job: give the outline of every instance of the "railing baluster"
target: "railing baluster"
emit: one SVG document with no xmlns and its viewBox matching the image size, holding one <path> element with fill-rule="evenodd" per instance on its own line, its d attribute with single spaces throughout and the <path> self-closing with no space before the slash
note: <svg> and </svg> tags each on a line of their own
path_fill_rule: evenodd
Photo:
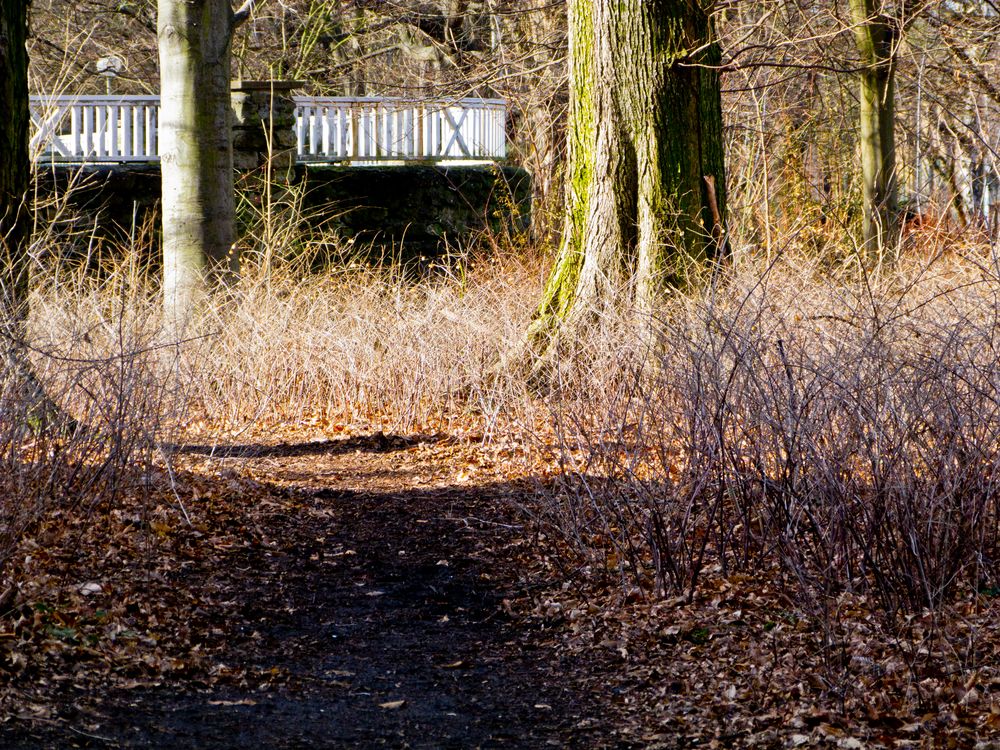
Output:
<svg viewBox="0 0 1000 750">
<path fill-rule="evenodd" d="M 429 111 L 428 132 L 428 144 L 426 152 L 426 156 L 432 159 L 437 158 L 441 155 L 438 153 L 439 147 L 437 135 L 439 128 L 439 123 L 440 109 L 439 107 Z"/>
<path fill-rule="evenodd" d="M 392 156 L 392 122 L 389 107 L 382 105 L 378 107 L 381 124 L 381 147 L 379 157 L 387 158 Z"/>
<path fill-rule="evenodd" d="M 355 153 L 356 158 L 366 156 L 368 139 L 370 131 L 370 124 L 368 121 L 368 108 L 362 103 L 359 107 L 359 128 L 356 134 Z"/>
<path fill-rule="evenodd" d="M 320 129 L 318 126 L 318 107 L 310 108 L 309 123 L 309 155 L 316 155 L 319 153 L 320 139 Z"/>
<path fill-rule="evenodd" d="M 480 142 L 481 144 L 481 137 L 480 130 L 482 109 L 478 106 L 473 106 L 470 111 L 469 136 L 467 140 L 467 147 L 469 151 L 469 155 L 475 158 L 481 153 Z"/>
<path fill-rule="evenodd" d="M 295 120 L 296 148 L 297 153 L 301 156 L 305 156 L 305 151 L 304 147 L 305 141 L 305 114 L 308 108 L 301 105 L 297 108 Z"/>
<path fill-rule="evenodd" d="M 107 108 L 98 104 L 92 108 L 94 119 L 93 142 L 94 151 L 98 159 L 107 155 L 107 127 L 106 123 L 107 115 Z"/>
<path fill-rule="evenodd" d="M 333 107 L 328 105 L 322 108 L 323 116 L 323 124 L 322 155 L 328 159 L 331 151 L 331 142 L 333 141 L 335 130 L 335 111 Z"/>
<path fill-rule="evenodd" d="M 110 127 L 111 143 L 110 156 L 118 156 L 122 155 L 122 145 L 121 141 L 122 135 L 121 122 L 122 110 L 122 106 L 117 104 L 109 106 L 109 111 L 111 122 Z"/>
<path fill-rule="evenodd" d="M 394 129 L 393 154 L 394 158 L 400 158 L 405 156 L 406 118 L 406 110 L 400 107 L 396 107 L 393 111 Z"/>
<path fill-rule="evenodd" d="M 427 158 L 427 110 L 426 106 L 421 105 L 418 114 L 419 118 L 417 140 L 418 145 L 416 157 L 420 159 Z"/>
<path fill-rule="evenodd" d="M 480 107 L 477 111 L 479 125 L 479 129 L 477 149 L 477 153 L 481 156 L 486 157 L 490 152 L 488 142 L 490 121 L 489 114 L 489 110 L 484 107 Z"/>
<path fill-rule="evenodd" d="M 83 149 L 81 155 L 90 156 L 94 155 L 93 142 L 93 109 L 89 107 L 81 108 L 83 127 L 82 137 L 83 143 Z"/>
<path fill-rule="evenodd" d="M 342 102 L 333 102 L 331 106 L 334 118 L 335 127 L 331 143 L 331 150 L 328 158 L 333 161 L 344 159 L 348 153 L 350 138 L 350 107 Z"/>
<path fill-rule="evenodd" d="M 366 105 L 367 115 L 365 119 L 367 127 L 365 137 L 365 155 L 370 158 L 377 155 L 377 139 L 378 135 L 377 114 L 377 105 L 369 104 Z"/>
<path fill-rule="evenodd" d="M 145 112 L 146 106 L 138 103 L 133 109 L 132 115 L 133 119 L 133 154 L 138 159 L 148 157 L 144 147 L 145 131 Z"/>
<path fill-rule="evenodd" d="M 81 155 L 82 151 L 81 142 L 81 133 L 82 125 L 81 121 L 82 113 L 82 107 L 78 105 L 73 105 L 71 109 L 71 145 L 70 149 L 73 156 Z"/>
<path fill-rule="evenodd" d="M 159 154 L 158 122 L 159 106 L 149 105 L 143 107 L 142 116 L 144 124 L 144 130 L 143 153 L 148 157 Z"/>
<path fill-rule="evenodd" d="M 496 151 L 501 158 L 506 158 L 506 148 L 507 144 L 506 133 L 506 114 L 504 110 L 494 110 L 494 118 L 496 126 L 495 131 L 497 135 Z"/>
<path fill-rule="evenodd" d="M 386 158 L 391 156 L 391 140 L 392 134 L 390 112 L 389 108 L 384 105 L 378 105 L 378 117 L 380 121 L 380 148 L 377 156 Z"/>
<path fill-rule="evenodd" d="M 123 104 L 120 108 L 120 113 L 122 133 L 122 139 L 121 143 L 122 147 L 122 156 L 128 158 L 133 158 L 135 155 L 132 140 L 132 133 L 133 113 L 135 109 L 134 105 L 127 105 Z"/>
<path fill-rule="evenodd" d="M 413 109 L 411 106 L 403 110 L 403 134 L 401 150 L 403 158 L 409 157 L 413 155 L 412 150 L 412 140 L 414 131 L 413 126 Z"/>
</svg>

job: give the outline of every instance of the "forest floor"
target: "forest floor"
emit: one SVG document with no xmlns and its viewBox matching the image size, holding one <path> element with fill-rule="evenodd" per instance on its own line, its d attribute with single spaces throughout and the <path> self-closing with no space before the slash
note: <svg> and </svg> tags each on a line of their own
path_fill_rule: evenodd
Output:
<svg viewBox="0 0 1000 750">
<path fill-rule="evenodd" d="M 58 516 L 25 546 L 24 585 L 5 602 L 0 643 L 5 669 L 0 748 L 107 747 L 202 748 L 426 747 L 521 747 L 618 745 L 601 696 L 580 682 L 603 671 L 559 651 L 550 626 L 517 618 L 535 592 L 553 586 L 529 560 L 532 541 L 515 509 L 517 497 L 531 487 L 488 472 L 477 440 L 437 436 L 388 436 L 380 433 L 335 439 L 298 435 L 279 443 L 180 446 L 172 493 L 168 476 L 132 499 L 132 508 L 96 509 L 72 522 Z"/>
<path fill-rule="evenodd" d="M 479 434 L 397 435 L 349 429 L 329 436 L 305 430 L 229 445 L 178 445 L 176 469 L 109 506 L 51 518 L 22 547 L 17 574 L 22 584 L 0 596 L 0 748 L 45 748 L 608 747 L 1000 747 L 998 637 L 977 640 L 978 667 L 955 688 L 945 675 L 927 677 L 866 629 L 863 613 L 840 629 L 866 642 L 865 655 L 833 666 L 817 622 L 809 622 L 774 585 L 717 576 L 696 599 L 645 601 L 616 585 L 577 584 L 531 518 L 542 472 L 528 472 L 501 443 L 484 448 Z M 909 689 L 932 700 L 898 700 Z"/>
</svg>

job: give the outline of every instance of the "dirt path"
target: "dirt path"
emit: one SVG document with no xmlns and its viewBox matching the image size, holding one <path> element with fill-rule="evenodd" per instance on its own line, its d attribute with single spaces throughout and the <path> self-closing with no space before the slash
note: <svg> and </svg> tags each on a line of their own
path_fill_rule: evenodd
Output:
<svg viewBox="0 0 1000 750">
<path fill-rule="evenodd" d="M 456 485 L 452 474 L 466 462 L 434 444 L 377 435 L 371 438 L 277 446 L 247 446 L 218 451 L 189 448 L 190 460 L 207 474 L 252 476 L 266 492 L 263 501 L 245 509 L 244 526 L 237 512 L 203 511 L 205 527 L 230 528 L 220 556 L 190 555 L 149 585 L 148 596 L 191 592 L 188 619 L 194 651 L 210 655 L 200 668 L 158 680 L 108 680 L 104 689 L 79 679 L 51 691 L 54 710 L 46 721 L 14 721 L 0 726 L 0 748 L 73 747 L 238 748 L 395 747 L 433 748 L 611 746 L 611 731 L 600 722 L 600 696 L 584 694 L 577 679 L 587 665 L 561 662 L 547 634 L 505 614 L 505 600 L 524 595 L 526 585 L 516 563 L 524 532 L 511 518 L 508 500 L 518 487 L 495 482 Z"/>
</svg>

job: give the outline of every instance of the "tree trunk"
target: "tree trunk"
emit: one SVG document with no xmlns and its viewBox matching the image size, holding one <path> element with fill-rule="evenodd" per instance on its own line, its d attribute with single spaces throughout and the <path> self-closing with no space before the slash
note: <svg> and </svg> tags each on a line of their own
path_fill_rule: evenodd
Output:
<svg viewBox="0 0 1000 750">
<path fill-rule="evenodd" d="M 720 258 L 724 245 L 725 186 L 721 122 L 721 92 L 717 66 L 720 56 L 708 12 L 692 0 L 651 0 L 643 3 L 608 0 L 572 0 L 569 4 L 570 56 L 569 164 L 567 177 L 566 216 L 560 250 L 529 335 L 536 349 L 547 347 L 555 330 L 571 331 L 601 307 L 631 304 L 647 311 L 662 292 L 689 283 L 708 260 Z"/>
<path fill-rule="evenodd" d="M 28 147 L 29 137 L 29 114 L 27 76 L 28 64 L 26 45 L 28 0 L 4 0 L 0 5 L 0 265 L 0 299 L 5 351 L 12 351 L 10 344 L 19 342 L 23 336 L 28 286 L 28 265 L 29 213 L 27 204 L 30 170 Z"/>
<path fill-rule="evenodd" d="M 1 0 L 0 5 L 0 338 L 0 365 L 18 386 L 27 424 L 37 431 L 57 416 L 64 416 L 64 427 L 75 430 L 76 422 L 65 414 L 49 399 L 29 362 L 26 342 L 27 334 L 30 261 L 28 248 L 31 232 L 29 130 L 30 117 L 28 88 L 27 19 L 30 0 Z"/>
<path fill-rule="evenodd" d="M 233 164 L 230 121 L 230 50 L 235 17 L 228 0 L 158 0 L 158 31 L 161 86 L 159 137 L 162 177 L 164 311 L 167 325 L 176 332 L 185 324 L 205 290 L 204 284 L 223 280 L 238 271 L 238 258 L 235 251 Z"/>
<path fill-rule="evenodd" d="M 860 130 L 863 189 L 863 242 L 866 249 L 880 254 L 894 243 L 897 232 L 897 186 L 895 162 L 894 124 L 895 110 L 894 91 L 896 34 L 888 19 L 876 12 L 875 0 L 850 0 L 855 39 L 863 67 L 860 73 Z"/>
</svg>

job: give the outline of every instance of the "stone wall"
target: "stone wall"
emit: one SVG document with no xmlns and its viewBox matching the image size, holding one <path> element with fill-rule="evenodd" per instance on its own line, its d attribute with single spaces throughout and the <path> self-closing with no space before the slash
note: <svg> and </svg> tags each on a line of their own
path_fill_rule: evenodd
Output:
<svg viewBox="0 0 1000 750">
<path fill-rule="evenodd" d="M 371 247 L 377 257 L 402 249 L 403 256 L 440 254 L 448 247 L 466 243 L 485 230 L 502 231 L 525 231 L 530 223 L 531 177 L 521 168 L 480 166 L 445 167 L 425 165 L 362 167 L 295 165 L 288 182 L 280 182 L 301 199 L 301 215 L 313 228 L 327 230 L 358 247 Z M 58 215 L 67 230 L 75 229 L 87 243 L 91 235 L 120 244 L 145 223 L 158 228 L 160 181 L 158 164 L 45 168 L 37 174 L 38 196 L 66 206 Z M 251 179 L 241 179 L 240 185 L 261 184 Z M 53 220 L 58 216 L 54 206 L 46 209 Z M 250 189 L 249 197 L 254 203 L 259 193 Z"/>
<path fill-rule="evenodd" d="M 441 167 L 426 165 L 369 167 L 311 166 L 299 167 L 304 213 L 328 217 L 329 224 L 341 238 L 353 238 L 356 246 L 372 245 L 380 252 L 393 248 L 401 250 L 403 256 L 440 254 L 449 246 L 463 245 L 485 230 L 499 233 L 527 231 L 530 223 L 531 184 L 529 175 L 522 169 L 510 167 Z"/>
<path fill-rule="evenodd" d="M 234 168 L 238 171 L 258 170 L 270 159 L 271 173 L 287 179 L 295 163 L 295 104 L 291 93 L 303 83 L 292 81 L 234 81 L 231 86 L 233 152 Z"/>
</svg>

